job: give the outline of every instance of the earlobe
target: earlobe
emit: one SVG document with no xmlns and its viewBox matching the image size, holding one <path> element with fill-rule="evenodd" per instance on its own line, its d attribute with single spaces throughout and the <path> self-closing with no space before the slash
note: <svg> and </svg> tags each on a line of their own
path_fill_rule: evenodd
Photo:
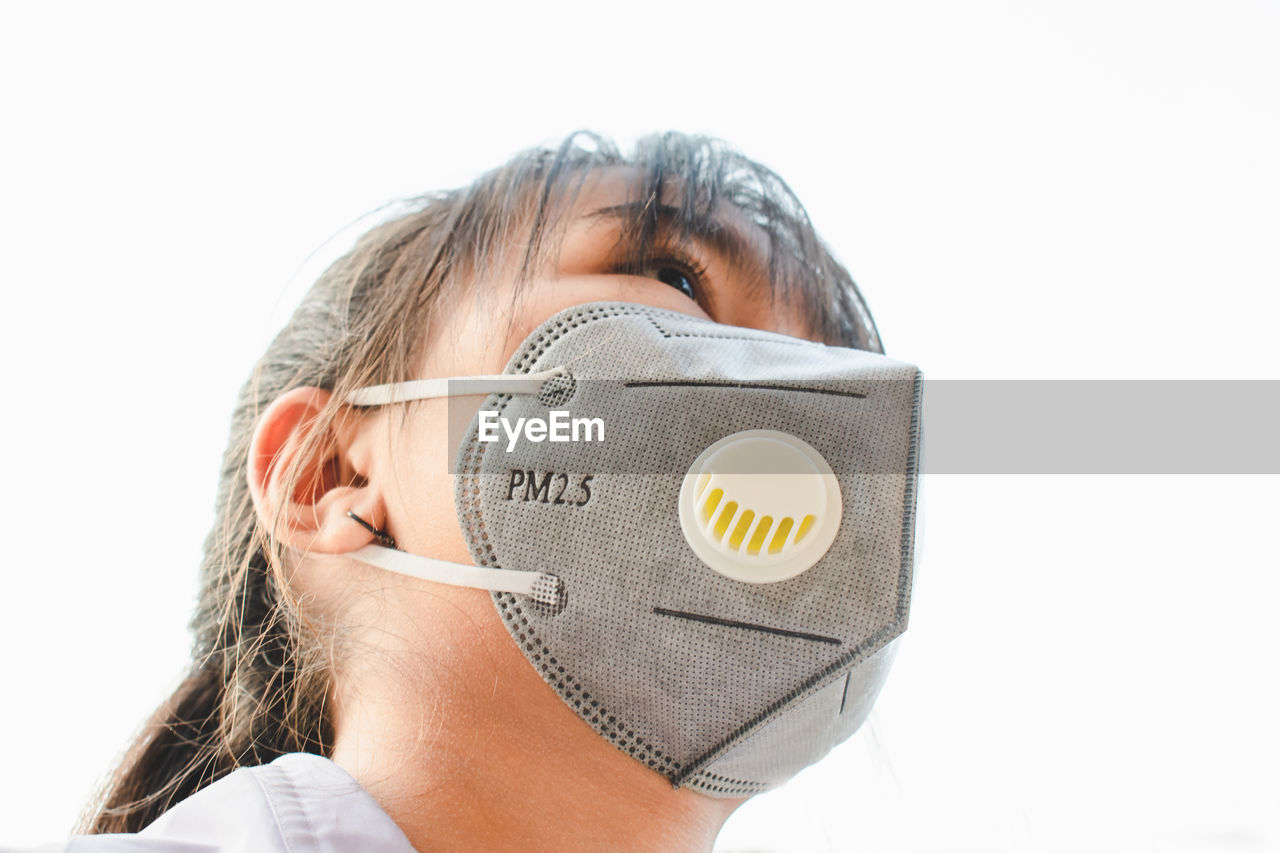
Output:
<svg viewBox="0 0 1280 853">
<path fill-rule="evenodd" d="M 315 387 L 295 388 L 276 399 L 260 417 L 251 441 L 247 469 L 249 490 L 261 524 L 285 545 L 296 550 L 343 554 L 369 544 L 374 536 L 346 515 L 351 510 L 376 524 L 385 522 L 386 511 L 380 495 L 350 460 L 350 430 L 320 421 L 331 401 L 331 392 Z"/>
</svg>

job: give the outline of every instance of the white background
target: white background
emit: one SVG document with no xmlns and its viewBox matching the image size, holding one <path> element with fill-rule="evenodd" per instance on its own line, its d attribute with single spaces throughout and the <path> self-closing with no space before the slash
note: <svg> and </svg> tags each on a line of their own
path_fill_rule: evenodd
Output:
<svg viewBox="0 0 1280 853">
<path fill-rule="evenodd" d="M 918 363 L 934 378 L 1280 378 L 1275 328 L 1280 311 L 1280 6 L 1262 2 L 861 3 L 675 4 L 364 5 L 6 4 L 0 23 L 4 414 L 3 583 L 0 587 L 0 842 L 57 839 L 143 717 L 166 695 L 187 656 L 186 624 L 233 397 L 258 354 L 321 267 L 350 243 L 350 222 L 389 199 L 462 183 L 520 149 L 586 126 L 622 140 L 666 128 L 715 134 L 782 173 L 865 292 L 891 354 Z M 1022 477 L 929 477 L 927 532 L 911 627 L 870 726 L 783 789 L 748 803 L 724 828 L 718 850 L 1259 850 L 1280 848 L 1277 541 L 1280 483 L 1276 477 Z"/>
</svg>

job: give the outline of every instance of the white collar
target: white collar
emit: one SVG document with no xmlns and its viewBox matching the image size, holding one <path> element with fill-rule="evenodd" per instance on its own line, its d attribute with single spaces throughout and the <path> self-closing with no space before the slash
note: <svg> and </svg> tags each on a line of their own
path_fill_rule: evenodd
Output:
<svg viewBox="0 0 1280 853">
<path fill-rule="evenodd" d="M 63 849 L 65 853 L 104 853 L 108 851 L 159 853 L 338 853 L 373 850 L 395 853 L 415 853 L 402 831 L 364 789 L 343 768 L 321 756 L 295 752 L 280 757 L 266 765 L 238 769 L 171 808 L 137 835 L 103 835 L 74 837 Z"/>
</svg>

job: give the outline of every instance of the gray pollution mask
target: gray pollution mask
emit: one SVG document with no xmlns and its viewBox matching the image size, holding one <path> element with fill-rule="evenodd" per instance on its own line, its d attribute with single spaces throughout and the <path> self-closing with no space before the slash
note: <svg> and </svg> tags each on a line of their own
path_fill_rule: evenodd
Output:
<svg viewBox="0 0 1280 853">
<path fill-rule="evenodd" d="M 468 567 L 370 544 L 349 556 L 371 565 L 440 582 L 490 589 L 497 612 L 523 654 L 566 704 L 606 740 L 679 786 L 717 797 L 744 797 L 777 787 L 846 739 L 865 721 L 889 671 L 896 639 L 907 627 L 914 559 L 922 377 L 916 367 L 880 355 L 737 327 L 637 304 L 604 302 L 581 305 L 556 313 L 526 338 L 500 376 L 426 380 L 361 389 L 347 398 L 354 405 L 382 405 L 415 399 L 489 392 L 457 451 L 455 506 L 476 565 Z"/>
</svg>

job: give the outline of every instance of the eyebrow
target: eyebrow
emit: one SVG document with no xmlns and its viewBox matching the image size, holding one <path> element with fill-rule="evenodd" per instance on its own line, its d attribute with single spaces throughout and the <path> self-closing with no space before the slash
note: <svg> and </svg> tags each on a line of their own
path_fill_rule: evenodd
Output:
<svg viewBox="0 0 1280 853">
<path fill-rule="evenodd" d="M 756 266 L 762 269 L 768 269 L 768 260 L 759 256 L 758 249 L 731 225 L 705 215 L 696 215 L 691 218 L 684 217 L 679 209 L 673 206 L 642 201 L 636 201 L 599 208 L 584 215 L 584 219 L 614 219 L 623 224 L 638 220 L 647 214 L 655 216 L 658 232 L 687 234 L 688 238 L 725 259 L 732 266 Z M 675 226 L 683 219 L 687 222 L 688 228 L 680 229 Z"/>
</svg>

